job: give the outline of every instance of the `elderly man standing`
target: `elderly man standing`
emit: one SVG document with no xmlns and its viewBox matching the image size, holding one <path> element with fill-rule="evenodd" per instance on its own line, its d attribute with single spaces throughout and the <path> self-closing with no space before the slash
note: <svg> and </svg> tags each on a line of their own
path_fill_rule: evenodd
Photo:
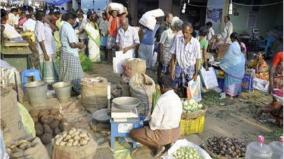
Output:
<svg viewBox="0 0 284 159">
<path fill-rule="evenodd" d="M 172 85 L 171 80 L 168 76 L 164 76 L 161 80 L 161 90 L 162 94 L 160 98 L 159 98 L 151 116 L 149 124 L 149 128 L 148 126 L 141 128 L 132 130 L 130 133 L 130 137 L 156 151 L 155 157 L 159 157 L 165 150 L 165 146 L 170 144 L 174 142 L 178 139 L 179 135 L 179 124 L 181 119 L 182 109 L 182 103 L 179 97 L 174 91 L 171 86 Z"/>
<path fill-rule="evenodd" d="M 60 36 L 62 48 L 61 58 L 60 69 L 60 80 L 63 81 L 71 81 L 73 85 L 73 90 L 77 96 L 80 92 L 80 81 L 83 76 L 83 71 L 80 62 L 78 51 L 78 49 L 82 49 L 86 46 L 82 43 L 79 43 L 78 39 L 76 35 L 75 31 L 72 26 L 75 24 L 76 20 L 76 15 L 72 13 L 66 13 L 64 16 L 64 21 L 62 26 L 60 30 Z"/>
<path fill-rule="evenodd" d="M 123 18 L 121 22 L 121 26 L 118 31 L 117 37 L 116 38 L 116 42 L 119 49 L 119 50 L 123 51 L 124 54 L 129 54 L 129 56 L 134 57 L 135 57 L 135 51 L 140 42 L 139 39 L 138 32 L 134 27 L 130 26 L 129 25 L 128 20 L 127 18 Z"/>
<path fill-rule="evenodd" d="M 233 33 L 233 25 L 231 21 L 230 20 L 230 16 L 225 16 L 224 19 L 225 25 L 224 30 L 222 34 L 223 38 L 225 43 L 231 43 L 230 35 Z"/>
<path fill-rule="evenodd" d="M 201 66 L 202 56 L 199 42 L 196 38 L 192 37 L 193 28 L 191 24 L 189 23 L 184 23 L 182 27 L 182 31 L 183 35 L 180 36 L 176 36 L 175 40 L 170 51 L 172 54 L 170 73 L 176 88 L 180 88 L 187 87 L 187 83 L 191 80 L 196 80 Z"/>
</svg>

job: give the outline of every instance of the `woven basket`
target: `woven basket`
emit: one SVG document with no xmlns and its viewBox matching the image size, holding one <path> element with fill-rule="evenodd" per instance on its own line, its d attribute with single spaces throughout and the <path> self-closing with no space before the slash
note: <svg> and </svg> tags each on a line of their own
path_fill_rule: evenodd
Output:
<svg viewBox="0 0 284 159">
<path fill-rule="evenodd" d="M 203 109 L 193 112 L 183 112 L 182 115 L 182 119 L 195 119 L 201 116 L 206 114 L 207 108 L 205 107 L 201 108 Z"/>
</svg>

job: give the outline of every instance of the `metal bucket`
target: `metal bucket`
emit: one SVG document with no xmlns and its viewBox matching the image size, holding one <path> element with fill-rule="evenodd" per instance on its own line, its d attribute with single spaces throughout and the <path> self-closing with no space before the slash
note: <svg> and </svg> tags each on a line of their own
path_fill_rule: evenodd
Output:
<svg viewBox="0 0 284 159">
<path fill-rule="evenodd" d="M 47 96 L 47 84 L 45 82 L 41 81 L 34 81 L 26 84 L 25 86 L 30 104 L 33 106 L 37 106 L 44 105 L 46 104 Z"/>
<path fill-rule="evenodd" d="M 60 102 L 65 102 L 69 100 L 71 96 L 71 89 L 72 87 L 71 82 L 58 82 L 54 84 L 53 83 L 53 87 L 55 91 L 57 97 Z"/>
</svg>

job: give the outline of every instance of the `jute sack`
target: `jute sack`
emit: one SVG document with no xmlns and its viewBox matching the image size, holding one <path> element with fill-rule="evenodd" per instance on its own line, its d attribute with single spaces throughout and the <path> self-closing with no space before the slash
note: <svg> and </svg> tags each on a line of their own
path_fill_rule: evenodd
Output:
<svg viewBox="0 0 284 159">
<path fill-rule="evenodd" d="M 13 153 L 9 154 L 11 159 L 50 159 L 49 155 L 48 154 L 47 150 L 43 144 L 41 143 L 40 139 L 36 137 L 36 138 L 27 141 L 31 141 L 31 146 L 25 150 L 21 150 L 17 149 L 18 151 L 17 153 Z"/>
<path fill-rule="evenodd" d="M 106 78 L 101 77 L 97 77 L 95 78 L 85 78 L 81 80 L 81 102 L 83 106 L 87 107 L 91 107 L 98 108 L 98 109 L 103 108 L 107 106 L 107 90 L 108 82 Z"/>
<path fill-rule="evenodd" d="M 27 137 L 28 135 L 28 133 L 26 132 L 24 127 L 22 121 L 19 111 L 16 94 L 15 91 L 9 88 L 3 88 L 1 92 L 1 106 L 0 104 L 1 115 L 0 117 L 1 121 L 4 125 L 3 130 L 4 140 L 5 144 L 9 144 L 10 143 L 14 140 L 16 140 L 20 138 Z"/>
<path fill-rule="evenodd" d="M 132 97 L 135 97 L 141 100 L 141 104 L 138 107 L 139 114 L 142 115 L 146 116 L 150 114 L 152 109 L 152 98 L 155 91 L 155 81 L 145 74 L 136 74 L 131 78 L 129 83 L 130 87 L 130 93 Z"/>
<path fill-rule="evenodd" d="M 126 76 L 130 78 L 134 75 L 138 73 L 139 74 L 145 74 L 146 72 L 146 64 L 145 60 L 143 60 L 138 58 L 134 58 L 132 59 L 128 59 L 125 64 L 124 67 L 124 72 Z"/>
<path fill-rule="evenodd" d="M 87 145 L 81 146 L 60 146 L 53 144 L 53 150 L 52 159 L 94 159 L 94 157 L 96 153 L 97 143 L 93 140 L 95 139 L 91 138 L 90 139 Z"/>
</svg>

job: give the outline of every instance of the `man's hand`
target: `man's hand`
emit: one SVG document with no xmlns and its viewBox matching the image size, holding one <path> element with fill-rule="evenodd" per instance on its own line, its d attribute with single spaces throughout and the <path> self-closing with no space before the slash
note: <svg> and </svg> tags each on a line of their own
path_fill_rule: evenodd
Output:
<svg viewBox="0 0 284 159">
<path fill-rule="evenodd" d="M 122 49 L 123 53 L 127 53 L 125 52 L 129 51 L 129 48 L 127 47 Z"/>
<path fill-rule="evenodd" d="M 78 44 L 78 48 L 81 49 L 82 49 L 86 46 L 82 43 L 80 41 Z"/>
<path fill-rule="evenodd" d="M 49 57 L 47 53 L 44 53 L 44 59 L 45 61 L 49 61 Z"/>
<path fill-rule="evenodd" d="M 197 76 L 199 75 L 195 74 L 194 74 L 192 78 L 195 82 L 197 80 Z"/>
</svg>

